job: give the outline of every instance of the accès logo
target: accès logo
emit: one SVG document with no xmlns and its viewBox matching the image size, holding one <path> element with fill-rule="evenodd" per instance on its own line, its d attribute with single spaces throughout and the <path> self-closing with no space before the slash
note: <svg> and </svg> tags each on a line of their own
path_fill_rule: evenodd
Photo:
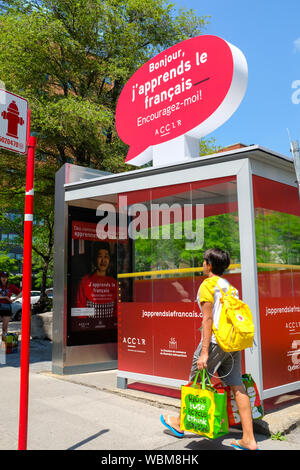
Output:
<svg viewBox="0 0 300 470">
<path fill-rule="evenodd" d="M 123 337 L 123 341 L 122 342 L 128 345 L 146 345 L 146 339 L 142 338 L 134 337 Z"/>
</svg>

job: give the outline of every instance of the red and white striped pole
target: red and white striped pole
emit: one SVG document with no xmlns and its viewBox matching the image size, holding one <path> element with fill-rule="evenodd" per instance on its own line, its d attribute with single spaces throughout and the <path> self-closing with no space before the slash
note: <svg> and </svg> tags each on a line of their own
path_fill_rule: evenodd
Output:
<svg viewBox="0 0 300 470">
<path fill-rule="evenodd" d="M 29 112 L 28 143 L 26 183 L 24 220 L 23 268 L 22 303 L 22 318 L 21 341 L 21 361 L 20 384 L 20 398 L 19 421 L 19 439 L 18 450 L 26 450 L 27 446 L 28 413 L 29 369 L 30 332 L 31 314 L 30 298 L 31 288 L 32 251 L 33 204 L 34 194 L 34 175 L 35 153 L 37 138 L 30 135 L 30 114 Z"/>
</svg>

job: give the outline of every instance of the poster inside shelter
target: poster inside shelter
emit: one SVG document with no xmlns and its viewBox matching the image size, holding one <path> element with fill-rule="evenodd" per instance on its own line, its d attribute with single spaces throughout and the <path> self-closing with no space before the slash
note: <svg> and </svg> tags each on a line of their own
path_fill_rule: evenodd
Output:
<svg viewBox="0 0 300 470">
<path fill-rule="evenodd" d="M 71 344 L 84 344 L 117 342 L 117 318 L 118 296 L 117 269 L 117 240 L 102 240 L 98 238 L 96 232 L 97 222 L 91 222 L 87 220 L 77 220 L 73 218 L 70 228 L 71 251 L 69 273 L 70 273 L 68 297 L 69 303 L 68 337 Z"/>
</svg>

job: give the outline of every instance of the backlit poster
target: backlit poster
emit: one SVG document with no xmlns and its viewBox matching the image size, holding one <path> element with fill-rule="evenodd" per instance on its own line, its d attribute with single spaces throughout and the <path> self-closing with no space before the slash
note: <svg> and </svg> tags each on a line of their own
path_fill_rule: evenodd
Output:
<svg viewBox="0 0 300 470">
<path fill-rule="evenodd" d="M 104 329 L 116 327 L 117 317 L 117 295 L 118 293 L 117 282 L 113 275 L 113 260 L 116 246 L 115 242 L 102 241 L 98 241 L 93 238 L 96 233 L 96 224 L 86 222 L 72 221 L 72 241 L 79 240 L 83 251 L 83 256 L 85 253 L 85 248 L 90 244 L 90 249 L 86 251 L 91 258 L 90 261 L 91 267 L 88 273 L 83 276 L 78 283 L 74 293 L 71 311 L 71 324 L 73 330 L 85 330 Z"/>
<path fill-rule="evenodd" d="M 117 268 L 117 239 L 100 240 L 97 235 L 97 221 L 92 221 L 96 214 L 92 211 L 81 214 L 72 214 L 72 220 L 70 220 L 70 255 L 68 301 L 68 340 L 69 344 L 89 344 L 113 342 L 117 342 L 117 317 L 118 295 Z"/>
</svg>

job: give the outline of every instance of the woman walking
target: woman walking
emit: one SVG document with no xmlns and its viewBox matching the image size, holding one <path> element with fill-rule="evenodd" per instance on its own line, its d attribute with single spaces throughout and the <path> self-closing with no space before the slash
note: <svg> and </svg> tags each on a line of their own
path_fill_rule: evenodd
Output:
<svg viewBox="0 0 300 470">
<path fill-rule="evenodd" d="M 0 318 L 2 318 L 2 340 L 5 341 L 5 338 L 8 332 L 8 325 L 12 314 L 11 309 L 11 297 L 13 293 L 17 295 L 16 299 L 21 297 L 22 293 L 20 289 L 16 286 L 8 282 L 9 273 L 3 270 L 0 274 Z"/>
</svg>

